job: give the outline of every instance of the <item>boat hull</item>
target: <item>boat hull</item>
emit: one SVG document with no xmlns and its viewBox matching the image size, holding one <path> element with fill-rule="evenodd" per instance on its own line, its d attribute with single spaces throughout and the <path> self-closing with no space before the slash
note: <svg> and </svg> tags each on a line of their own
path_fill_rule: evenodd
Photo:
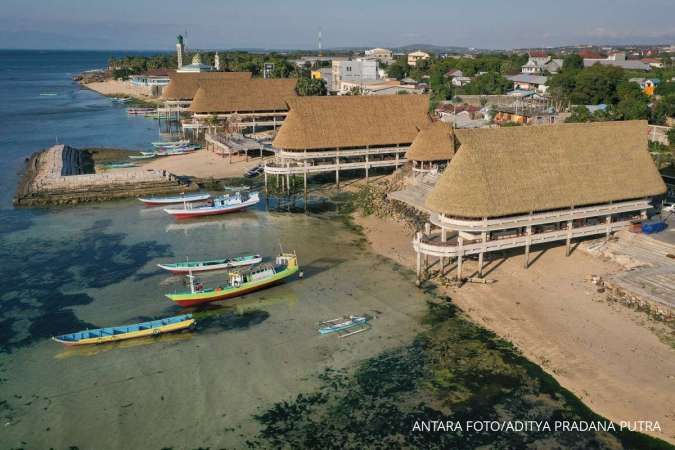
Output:
<svg viewBox="0 0 675 450">
<path fill-rule="evenodd" d="M 221 270 L 231 268 L 248 266 L 262 262 L 262 257 L 257 257 L 249 260 L 241 261 L 232 261 L 221 264 L 217 264 L 196 266 L 189 267 L 181 266 L 176 267 L 168 264 L 158 264 L 159 267 L 174 274 L 184 274 L 210 271 Z"/>
<path fill-rule="evenodd" d="M 203 201 L 210 199 L 210 194 L 205 194 L 197 196 L 197 195 L 186 197 L 180 198 L 182 197 L 148 198 L 139 198 L 137 199 L 147 206 L 154 206 L 175 204 L 196 202 Z"/>
<path fill-rule="evenodd" d="M 195 323 L 195 319 L 191 318 L 180 322 L 169 324 L 159 327 L 141 330 L 122 334 L 90 338 L 82 339 L 78 341 L 66 341 L 55 337 L 53 340 L 69 347 L 100 344 L 151 336 L 183 330 L 192 327 Z"/>
<path fill-rule="evenodd" d="M 168 294 L 165 296 L 182 307 L 189 307 L 217 301 L 229 299 L 267 288 L 280 282 L 298 272 L 298 265 L 289 267 L 267 279 L 247 283 L 241 286 L 218 290 L 219 288 L 210 291 L 191 293 Z"/>
</svg>

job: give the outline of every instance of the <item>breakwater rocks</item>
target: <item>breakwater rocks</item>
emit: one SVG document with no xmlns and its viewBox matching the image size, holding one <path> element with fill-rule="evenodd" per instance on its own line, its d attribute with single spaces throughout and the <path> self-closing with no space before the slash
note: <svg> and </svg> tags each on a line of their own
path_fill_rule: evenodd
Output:
<svg viewBox="0 0 675 450">
<path fill-rule="evenodd" d="M 15 206 L 40 206 L 74 204 L 157 194 L 169 194 L 197 190 L 198 186 L 194 183 L 175 176 L 165 171 L 150 170 L 139 167 L 120 168 L 93 173 L 87 173 L 87 168 L 92 166 L 88 153 L 65 145 L 56 145 L 44 150 L 33 154 L 28 160 L 13 202 Z"/>
</svg>

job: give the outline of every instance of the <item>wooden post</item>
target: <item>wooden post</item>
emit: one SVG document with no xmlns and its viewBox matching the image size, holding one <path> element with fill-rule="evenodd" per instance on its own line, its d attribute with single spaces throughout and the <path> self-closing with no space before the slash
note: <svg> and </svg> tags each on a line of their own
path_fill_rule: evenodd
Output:
<svg viewBox="0 0 675 450">
<path fill-rule="evenodd" d="M 462 278 L 462 270 L 463 248 L 463 238 L 460 236 L 458 236 L 458 240 L 457 261 L 457 281 L 461 282 Z"/>
<path fill-rule="evenodd" d="M 418 249 L 416 253 L 416 280 L 418 285 L 420 284 L 421 280 L 421 253 L 419 249 Z M 421 244 L 421 233 L 417 231 L 417 239 L 418 245 Z"/>
<path fill-rule="evenodd" d="M 369 179 L 369 146 L 366 146 L 366 156 L 365 169 L 366 179 L 366 183 L 368 183 Z"/>
<path fill-rule="evenodd" d="M 481 234 L 481 239 L 482 245 L 481 250 L 479 254 L 478 269 L 478 274 L 481 279 L 483 275 L 484 256 L 486 245 L 487 234 L 484 230 Z"/>
<path fill-rule="evenodd" d="M 339 148 L 337 148 L 336 151 L 336 186 L 339 191 Z"/>
<path fill-rule="evenodd" d="M 529 253 L 531 242 L 531 235 L 532 229 L 530 224 L 526 228 L 526 243 L 525 248 L 524 263 L 524 267 L 526 270 L 529 266 Z"/>
<path fill-rule="evenodd" d="M 572 230 L 573 222 L 574 221 L 570 220 L 567 223 L 567 227 L 566 248 L 566 256 L 569 256 L 571 252 L 571 246 Z"/>
<path fill-rule="evenodd" d="M 430 236 L 431 226 L 429 222 L 428 221 L 425 225 L 424 229 L 425 235 L 428 238 Z M 428 269 L 429 265 L 429 255 L 427 254 L 425 254 L 425 259 L 424 263 L 425 265 L 425 269 Z"/>
<path fill-rule="evenodd" d="M 609 239 L 611 232 L 611 214 L 606 217 L 606 239 Z"/>
<path fill-rule="evenodd" d="M 447 241 L 447 229 L 442 226 L 441 229 L 441 241 L 444 245 Z M 440 267 L 441 273 L 442 277 L 443 276 L 445 272 L 445 264 L 446 262 L 444 257 L 441 257 L 440 261 L 441 269 Z"/>
</svg>

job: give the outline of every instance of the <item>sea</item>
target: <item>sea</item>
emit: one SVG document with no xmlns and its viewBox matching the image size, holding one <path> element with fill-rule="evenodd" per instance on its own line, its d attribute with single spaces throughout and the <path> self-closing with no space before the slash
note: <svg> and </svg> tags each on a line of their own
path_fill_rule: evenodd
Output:
<svg viewBox="0 0 675 450">
<path fill-rule="evenodd" d="M 76 147 L 146 148 L 161 134 L 155 121 L 127 115 L 124 108 L 70 80 L 81 71 L 105 67 L 108 60 L 131 52 L 63 51 L 0 51 L 0 382 L 0 448 L 47 449 L 337 448 L 470 448 L 462 443 L 489 448 L 559 447 L 596 448 L 662 448 L 642 435 L 595 433 L 550 434 L 532 433 L 418 433 L 414 424 L 426 420 L 600 419 L 539 368 L 522 357 L 507 343 L 464 319 L 434 288 L 416 289 L 413 272 L 371 252 L 363 235 L 338 205 L 309 214 L 275 211 L 262 204 L 243 213 L 178 223 L 158 208 L 145 208 L 133 199 L 64 207 L 14 209 L 11 202 L 23 164 L 30 154 L 59 142 Z M 238 299 L 186 312 L 167 299 L 164 294 L 186 289 L 183 279 L 162 272 L 157 263 L 260 253 L 269 261 L 281 250 L 297 252 L 303 277 Z M 127 324 L 192 312 L 198 325 L 190 332 L 83 348 L 64 348 L 50 337 L 86 329 Z M 351 337 L 319 336 L 317 323 L 348 314 L 368 314 L 371 328 Z M 206 286 L 223 282 L 223 272 L 201 277 Z M 443 313 L 428 310 L 440 302 L 446 305 Z"/>
</svg>

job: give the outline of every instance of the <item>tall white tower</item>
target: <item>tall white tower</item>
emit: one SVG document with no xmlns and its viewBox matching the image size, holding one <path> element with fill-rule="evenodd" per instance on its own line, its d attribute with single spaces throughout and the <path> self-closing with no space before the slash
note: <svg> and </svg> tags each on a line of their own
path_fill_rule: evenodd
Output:
<svg viewBox="0 0 675 450">
<path fill-rule="evenodd" d="M 214 65 L 216 71 L 220 71 L 220 57 L 218 52 L 216 52 L 215 55 L 214 60 L 215 58 Z"/>
<path fill-rule="evenodd" d="M 176 49 L 177 53 L 177 65 L 178 69 L 182 68 L 183 64 L 184 45 L 183 36 L 178 34 L 177 39 Z"/>
<path fill-rule="evenodd" d="M 318 34 L 318 46 L 319 56 L 322 56 L 322 31 L 323 30 L 319 29 Z"/>
</svg>

